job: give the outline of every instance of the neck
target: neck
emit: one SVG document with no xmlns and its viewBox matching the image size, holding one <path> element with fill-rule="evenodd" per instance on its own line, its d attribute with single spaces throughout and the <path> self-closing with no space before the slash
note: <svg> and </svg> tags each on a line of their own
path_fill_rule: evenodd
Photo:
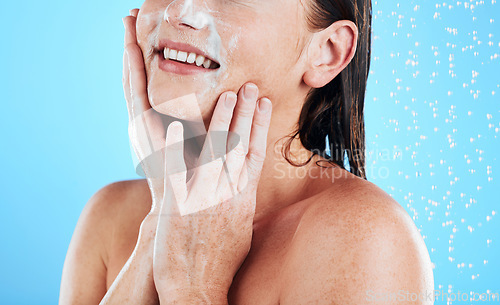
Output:
<svg viewBox="0 0 500 305">
<path fill-rule="evenodd" d="M 312 167 L 316 166 L 315 161 L 319 159 L 317 155 L 308 164 L 301 167 L 297 167 L 290 164 L 285 158 L 282 149 L 287 141 L 297 128 L 297 124 L 305 95 L 304 98 L 300 97 L 295 100 L 288 99 L 286 103 L 273 103 L 273 113 L 271 123 L 268 134 L 267 147 L 267 153 L 260 179 L 257 194 L 257 201 L 256 214 L 254 218 L 255 223 L 274 212 L 282 209 L 303 199 L 307 195 L 310 181 L 308 173 Z M 312 153 L 303 147 L 298 138 L 295 138 L 291 143 L 289 153 L 289 159 L 297 164 L 302 164 L 310 158 Z"/>
</svg>

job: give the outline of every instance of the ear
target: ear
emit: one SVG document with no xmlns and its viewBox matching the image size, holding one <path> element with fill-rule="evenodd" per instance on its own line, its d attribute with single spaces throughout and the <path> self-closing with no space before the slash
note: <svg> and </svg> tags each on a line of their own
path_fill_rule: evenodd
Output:
<svg viewBox="0 0 500 305">
<path fill-rule="evenodd" d="M 304 82 L 309 86 L 313 88 L 319 88 L 324 86 L 336 77 L 350 62 L 354 56 L 356 49 L 358 34 L 357 26 L 351 21 L 345 20 L 341 20 L 334 23 L 327 28 L 319 32 L 314 33 L 308 47 L 307 67 L 303 77 Z"/>
</svg>

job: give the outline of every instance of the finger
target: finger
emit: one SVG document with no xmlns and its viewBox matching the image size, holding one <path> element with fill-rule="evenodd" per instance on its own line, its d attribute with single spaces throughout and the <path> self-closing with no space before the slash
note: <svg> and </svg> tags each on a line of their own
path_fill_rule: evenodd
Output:
<svg viewBox="0 0 500 305">
<path fill-rule="evenodd" d="M 158 154 L 165 146 L 165 131 L 163 123 L 160 116 L 151 108 L 147 93 L 146 75 L 142 52 L 137 44 L 128 44 L 125 50 L 128 57 L 129 81 L 130 96 L 127 100 L 127 106 L 129 110 L 129 133 L 131 137 L 131 141 L 141 162 L 145 173 L 148 178 L 163 178 L 162 164 L 163 160 L 163 154 Z"/>
<path fill-rule="evenodd" d="M 235 148 L 227 152 L 227 158 L 226 162 L 230 181 L 233 181 L 237 184 L 249 147 L 249 141 L 253 118 L 255 113 L 256 105 L 258 94 L 258 88 L 254 84 L 248 83 L 243 86 L 238 95 L 238 99 L 233 120 L 230 127 L 229 142 L 229 147 L 234 147 Z"/>
<path fill-rule="evenodd" d="M 123 62 L 122 83 L 125 97 L 127 102 L 131 101 L 130 92 L 130 73 L 128 57 L 128 53 L 124 50 L 123 57 Z M 126 21 L 126 17 L 122 19 L 122 20 L 124 24 L 125 31 L 124 44 L 126 47 L 127 43 L 127 41 L 131 39 L 129 38 L 128 37 L 128 26 Z M 133 117 L 132 114 L 132 110 L 130 106 L 129 108 L 129 103 L 127 103 L 127 107 L 129 116 L 129 119 Z"/>
<path fill-rule="evenodd" d="M 165 180 L 170 180 L 169 189 L 165 184 L 165 192 L 172 192 L 174 196 L 171 200 L 173 199 L 176 201 L 168 203 L 170 204 L 183 205 L 187 197 L 187 192 L 186 175 L 187 171 L 184 159 L 183 127 L 181 123 L 176 121 L 169 125 L 166 138 L 165 157 Z"/>
<path fill-rule="evenodd" d="M 226 161 L 225 165 L 226 165 L 220 175 L 218 183 L 218 187 L 216 193 L 220 201 L 223 202 L 236 196 L 238 192 L 238 178 L 241 177 L 241 173 L 239 176 L 234 172 L 231 172 L 227 164 L 227 160 L 230 155 L 226 156 Z M 234 154 L 237 152 L 239 152 L 235 154 L 243 155 L 244 148 L 242 142 L 238 142 L 236 147 L 233 147 L 229 154 Z"/>
<path fill-rule="evenodd" d="M 142 53 L 142 52 L 137 44 L 130 44 L 124 49 L 128 56 L 130 91 L 130 96 L 133 103 L 131 106 L 134 116 L 138 116 L 147 110 L 151 109 L 148 98 L 147 94 L 147 90 L 146 75 Z"/>
<path fill-rule="evenodd" d="M 256 104 L 259 92 L 257 86 L 251 83 L 246 83 L 238 93 L 238 102 L 236 106 L 235 112 L 235 116 L 231 124 L 230 130 L 240 136 L 241 140 L 248 150 L 248 145 L 251 127 L 256 106 Z"/>
<path fill-rule="evenodd" d="M 135 27 L 135 17 L 128 16 L 123 19 L 125 29 L 124 48 L 124 66 L 123 71 L 124 89 L 128 103 L 129 115 L 129 119 L 132 119 L 143 112 L 150 107 L 148 107 L 147 98 L 146 79 L 142 52 L 138 46 L 137 43 Z M 137 100 L 132 101 L 132 97 Z"/>
<path fill-rule="evenodd" d="M 213 160 L 224 157 L 226 153 L 227 136 L 237 98 L 236 94 L 232 92 L 222 94 L 214 110 L 207 134 L 207 138 L 205 141 L 200 157 L 203 163 L 200 164 L 208 163 Z"/>
<path fill-rule="evenodd" d="M 126 101 L 131 101 L 130 90 L 130 72 L 129 65 L 128 56 L 127 52 L 124 51 L 123 58 L 123 65 L 122 82 L 124 93 L 124 94 Z M 133 118 L 131 107 L 128 107 L 129 104 L 127 102 L 127 108 L 129 116 L 129 118 Z"/>
<path fill-rule="evenodd" d="M 137 18 L 138 12 L 139 14 L 139 9 L 137 8 L 130 10 L 130 15 L 131 15 Z"/>
<path fill-rule="evenodd" d="M 201 182 L 204 186 L 206 190 L 207 186 L 212 193 L 216 191 L 219 178 L 223 166 L 223 162 L 222 158 L 226 155 L 227 136 L 236 103 L 237 97 L 232 91 L 222 94 L 214 110 L 207 135 L 199 159 L 199 166 L 196 170 L 194 176 L 194 184 L 197 185 Z"/>
<path fill-rule="evenodd" d="M 132 16 L 127 16 L 122 19 L 124 24 L 125 30 L 125 34 L 124 45 L 125 47 L 130 44 L 137 44 L 136 31 L 136 17 Z"/>
<path fill-rule="evenodd" d="M 259 100 L 252 125 L 249 146 L 249 150 L 245 162 L 245 170 L 241 173 L 246 176 L 240 177 L 238 185 L 238 191 L 241 191 L 248 186 L 253 189 L 257 187 L 264 161 L 266 156 L 267 142 L 267 137 L 272 114 L 272 104 L 270 100 L 266 98 L 263 98 Z"/>
</svg>

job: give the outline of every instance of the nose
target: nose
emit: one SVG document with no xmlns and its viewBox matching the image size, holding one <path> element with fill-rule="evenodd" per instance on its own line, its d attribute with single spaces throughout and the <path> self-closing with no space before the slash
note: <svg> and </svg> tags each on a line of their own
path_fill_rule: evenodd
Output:
<svg viewBox="0 0 500 305">
<path fill-rule="evenodd" d="M 185 27 L 197 30 L 200 30 L 204 28 L 208 25 L 208 20 L 205 13 L 201 9 L 200 4 L 195 0 L 173 0 L 166 8 L 164 14 L 164 20 L 173 26 L 179 28 Z"/>
</svg>

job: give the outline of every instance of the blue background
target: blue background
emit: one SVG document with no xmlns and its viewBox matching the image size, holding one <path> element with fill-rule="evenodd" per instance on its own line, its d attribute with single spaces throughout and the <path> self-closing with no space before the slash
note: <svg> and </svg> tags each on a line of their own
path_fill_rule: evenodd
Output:
<svg viewBox="0 0 500 305">
<path fill-rule="evenodd" d="M 453 292 L 500 292 L 500 241 L 497 236 L 500 231 L 497 152 L 500 123 L 499 99 L 500 95 L 500 6 L 494 0 L 476 2 L 390 1 L 373 2 L 373 60 L 366 101 L 367 162 L 369 179 L 393 196 L 411 215 L 424 237 L 434 265 L 435 289 Z M 114 181 L 139 178 L 134 172 L 127 134 L 128 119 L 121 84 L 123 29 L 121 18 L 132 8 L 141 6 L 141 1 L 30 1 L 4 2 L 0 26 L 2 69 L 0 82 L 2 110 L 0 124 L 1 146 L 0 154 L 4 171 L 0 179 L 0 246 L 0 303 L 5 304 L 57 304 L 62 268 L 67 248 L 80 213 L 87 200 L 100 188 Z"/>
</svg>

